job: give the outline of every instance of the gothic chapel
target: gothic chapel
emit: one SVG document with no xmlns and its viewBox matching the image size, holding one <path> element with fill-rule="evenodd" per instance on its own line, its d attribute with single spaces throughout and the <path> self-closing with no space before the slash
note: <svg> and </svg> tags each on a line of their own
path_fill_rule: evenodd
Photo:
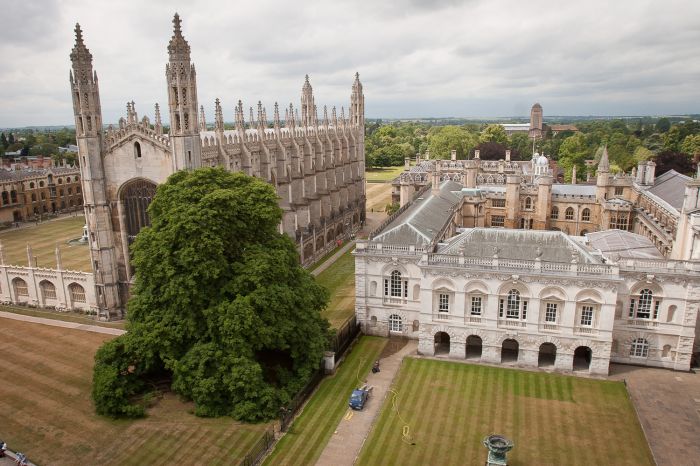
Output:
<svg viewBox="0 0 700 466">
<path fill-rule="evenodd" d="M 279 229 L 297 242 L 302 263 L 307 264 L 316 260 L 335 244 L 336 239 L 347 237 L 364 223 L 365 209 L 364 173 L 364 96 L 358 73 L 353 83 L 348 119 L 343 108 L 338 116 L 334 107 L 329 113 L 324 105 L 323 120 L 319 121 L 312 88 L 307 75 L 302 90 L 300 115 L 291 103 L 282 119 L 276 102 L 272 122 L 268 121 L 265 109 L 259 101 L 256 113 L 251 106 L 249 121 L 244 120 L 243 104 L 239 100 L 235 109 L 234 129 L 225 129 L 222 106 L 217 98 L 215 105 L 215 120 L 212 130 L 206 124 L 203 108 L 198 105 L 195 67 L 190 58 L 190 46 L 182 35 L 180 15 L 175 14 L 173 35 L 168 46 L 169 61 L 165 69 L 168 92 L 169 132 L 164 133 L 159 106 L 155 105 L 154 124 L 145 116 L 139 120 L 133 101 L 128 103 L 126 117 L 119 118 L 118 127 L 103 129 L 97 75 L 92 66 L 92 55 L 84 44 L 80 25 L 75 25 L 76 40 L 70 56 L 72 64 L 70 78 L 83 187 L 85 213 L 90 234 L 90 252 L 94 270 L 98 304 L 102 317 L 123 316 L 133 273 L 129 264 L 129 246 L 140 229 L 150 224 L 146 209 L 155 194 L 156 186 L 176 171 L 208 166 L 220 166 L 264 179 L 275 187 L 284 214 Z"/>
</svg>

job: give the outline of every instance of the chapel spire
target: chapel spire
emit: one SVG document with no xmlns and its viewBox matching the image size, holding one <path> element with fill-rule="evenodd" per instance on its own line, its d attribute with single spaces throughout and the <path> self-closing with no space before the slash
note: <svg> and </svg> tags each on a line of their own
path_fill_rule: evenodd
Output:
<svg viewBox="0 0 700 466">
<path fill-rule="evenodd" d="M 356 72 L 354 81 L 352 87 L 350 111 L 350 124 L 358 126 L 364 126 L 364 101 L 363 86 L 359 79 L 359 73 Z"/>
<path fill-rule="evenodd" d="M 308 73 L 305 77 L 305 81 L 302 88 L 301 105 L 301 120 L 302 118 L 301 126 L 314 126 L 316 108 L 314 101 L 313 92 Z"/>
<path fill-rule="evenodd" d="M 607 145 L 605 145 L 603 149 L 603 152 L 600 159 L 597 170 L 600 173 L 609 173 L 609 158 L 607 149 Z"/>
<path fill-rule="evenodd" d="M 182 34 L 181 27 L 181 20 L 178 13 L 175 13 L 173 20 L 174 30 L 168 46 L 168 50 L 171 62 L 176 61 L 190 61 L 190 48 L 188 43 Z"/>
<path fill-rule="evenodd" d="M 217 97 L 215 100 L 215 130 L 223 133 L 224 127 L 223 113 L 220 101 Z"/>
<path fill-rule="evenodd" d="M 76 22 L 75 31 L 76 38 L 74 46 L 70 54 L 72 69 L 70 73 L 70 80 L 76 124 L 76 137 L 98 137 L 101 132 L 101 111 L 97 75 L 92 66 L 92 56 L 84 42 L 80 25 Z"/>
</svg>

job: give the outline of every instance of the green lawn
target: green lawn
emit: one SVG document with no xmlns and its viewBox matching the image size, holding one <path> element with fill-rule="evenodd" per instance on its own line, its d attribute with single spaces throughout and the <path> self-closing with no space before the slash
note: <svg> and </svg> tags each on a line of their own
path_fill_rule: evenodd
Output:
<svg viewBox="0 0 700 466">
<path fill-rule="evenodd" d="M 55 248 L 58 243 L 61 251 L 63 269 L 92 272 L 88 244 L 68 244 L 69 240 L 81 237 L 85 220 L 83 214 L 76 217 L 67 217 L 17 229 L 10 229 L 0 232 L 0 239 L 4 248 L 5 264 L 27 266 L 28 262 L 26 247 L 28 243 L 32 248 L 32 252 L 36 259 L 36 263 L 39 267 L 56 268 Z"/>
<path fill-rule="evenodd" d="M 348 398 L 353 389 L 358 385 L 357 378 L 364 378 L 373 363 L 381 353 L 388 340 L 382 338 L 363 336 L 340 366 L 334 375 L 323 380 L 289 430 L 281 439 L 267 459 L 264 465 L 313 465 L 319 457 L 347 409 Z"/>
<path fill-rule="evenodd" d="M 351 254 L 352 248 L 344 254 L 332 265 L 317 276 L 316 281 L 329 290 L 331 296 L 329 304 L 326 309 L 322 312 L 322 316 L 329 320 L 333 328 L 339 328 L 354 314 L 355 296 L 355 259 Z"/>
<path fill-rule="evenodd" d="M 484 437 L 493 433 L 502 434 L 514 441 L 515 447 L 509 455 L 509 466 L 540 465 L 654 465 L 650 451 L 623 383 L 543 373 L 413 358 L 406 358 L 394 384 L 398 396 L 396 404 L 403 422 L 396 413 L 390 397 L 383 406 L 380 416 L 364 446 L 357 464 L 410 465 L 436 464 L 445 465 L 471 465 L 484 463 L 487 452 L 481 442 Z M 411 439 L 415 446 L 402 440 L 402 430 L 406 422 Z"/>
<path fill-rule="evenodd" d="M 44 465 L 158 465 L 189 464 L 224 465 L 238 464 L 270 424 L 241 424 L 227 417 L 212 419 L 199 418 L 191 414 L 194 404 L 183 402 L 175 395 L 167 394 L 148 410 L 148 415 L 145 419 L 116 421 L 96 415 L 91 399 L 92 371 L 96 349 L 113 336 L 11 320 L 0 318 L 0 352 L 3 378 L 0 384 L 0 433 L 10 449 L 25 452 L 34 463 Z"/>
<path fill-rule="evenodd" d="M 381 182 L 390 181 L 397 177 L 404 169 L 404 165 L 394 167 L 384 167 L 378 168 L 366 169 L 365 175 L 367 182 Z"/>
</svg>

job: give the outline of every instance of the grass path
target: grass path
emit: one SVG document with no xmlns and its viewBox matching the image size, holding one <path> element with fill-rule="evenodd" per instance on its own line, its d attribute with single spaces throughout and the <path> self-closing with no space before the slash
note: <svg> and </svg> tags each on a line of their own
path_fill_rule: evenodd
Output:
<svg viewBox="0 0 700 466">
<path fill-rule="evenodd" d="M 383 167 L 370 169 L 366 169 L 365 173 L 365 177 L 367 181 L 372 182 L 382 182 L 391 181 L 402 173 L 404 169 L 404 164 L 399 166 L 391 167 Z"/>
<path fill-rule="evenodd" d="M 76 217 L 67 217 L 42 223 L 36 226 L 32 225 L 16 230 L 10 229 L 0 233 L 0 240 L 4 246 L 5 264 L 27 266 L 28 262 L 26 246 L 30 245 L 38 267 L 56 268 L 55 251 L 56 244 L 60 246 L 63 269 L 70 270 L 92 272 L 88 244 L 77 244 L 73 245 L 67 244 L 70 239 L 81 238 L 85 221 L 83 214 Z"/>
<path fill-rule="evenodd" d="M 322 316 L 329 320 L 333 328 L 339 328 L 354 314 L 355 300 L 355 260 L 351 253 L 352 249 L 344 254 L 333 264 L 316 277 L 316 281 L 328 289 L 331 296 L 329 304 L 326 309 L 322 312 Z"/>
<path fill-rule="evenodd" d="M 95 415 L 90 395 L 94 354 L 97 348 L 111 337 L 107 335 L 28 323 L 0 318 L 0 360 L 2 364 L 2 381 L 0 385 L 0 433 L 11 449 L 26 452 L 33 463 L 50 465 L 146 465 L 197 464 L 237 464 L 258 439 L 267 424 L 251 425 L 241 424 L 229 418 L 208 419 L 198 418 L 188 412 L 193 409 L 192 403 L 183 403 L 175 395 L 167 395 L 152 408 L 145 419 L 115 421 Z"/>
<path fill-rule="evenodd" d="M 449 465 L 483 464 L 487 450 L 480 441 L 492 432 L 502 434 L 514 441 L 515 447 L 509 455 L 509 466 L 538 464 L 555 465 L 654 465 L 651 454 L 623 383 L 442 361 L 406 358 L 394 386 L 398 393 L 398 416 L 389 397 L 383 408 L 378 421 L 365 444 L 357 465 L 412 465 L 434 464 Z M 408 424 L 413 445 L 402 440 L 404 424 Z"/>
<path fill-rule="evenodd" d="M 319 457 L 324 448 L 347 409 L 348 397 L 358 383 L 357 378 L 362 379 L 369 371 L 373 363 L 377 359 L 388 340 L 382 338 L 363 336 L 337 370 L 336 374 L 323 380 L 310 399 L 302 412 L 279 442 L 264 464 L 269 465 L 313 465 Z"/>
<path fill-rule="evenodd" d="M 366 199 L 367 197 L 366 207 L 367 211 L 382 212 L 385 210 L 387 204 L 391 204 L 391 199 L 392 185 L 389 183 L 366 183 Z"/>
</svg>

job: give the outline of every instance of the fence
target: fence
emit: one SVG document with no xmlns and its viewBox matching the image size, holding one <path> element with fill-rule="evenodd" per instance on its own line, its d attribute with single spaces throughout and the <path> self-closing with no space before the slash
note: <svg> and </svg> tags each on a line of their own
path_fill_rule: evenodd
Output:
<svg viewBox="0 0 700 466">
<path fill-rule="evenodd" d="M 251 449 L 242 462 L 242 466 L 252 466 L 257 465 L 273 444 L 275 439 L 274 432 L 271 428 L 270 430 L 265 431 L 261 437 Z"/>
<path fill-rule="evenodd" d="M 286 432 L 298 411 L 315 389 L 324 377 L 325 373 L 322 363 L 314 373 L 308 383 L 300 390 L 288 405 L 280 410 L 280 432 Z M 356 317 L 353 316 L 338 330 L 334 336 L 329 339 L 328 345 L 329 351 L 334 351 L 338 359 L 347 349 L 360 332 L 360 327 L 357 323 Z M 242 462 L 242 466 L 256 466 L 273 445 L 275 440 L 274 431 L 272 430 L 265 431 L 263 435 L 251 449 Z"/>
</svg>

